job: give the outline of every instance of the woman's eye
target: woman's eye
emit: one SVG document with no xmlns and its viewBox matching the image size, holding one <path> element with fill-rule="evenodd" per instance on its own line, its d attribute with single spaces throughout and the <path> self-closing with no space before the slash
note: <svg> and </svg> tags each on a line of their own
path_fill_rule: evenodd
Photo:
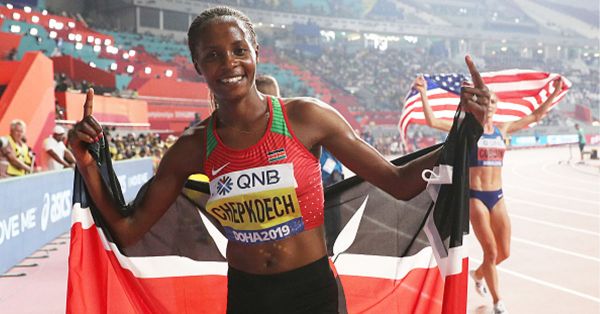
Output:
<svg viewBox="0 0 600 314">
<path fill-rule="evenodd" d="M 213 59 L 218 57 L 218 55 L 216 51 L 212 51 L 205 55 L 205 59 Z"/>
<path fill-rule="evenodd" d="M 246 55 L 245 54 L 247 50 L 248 49 L 243 48 L 239 48 L 234 50 L 235 55 L 240 56 Z"/>
</svg>

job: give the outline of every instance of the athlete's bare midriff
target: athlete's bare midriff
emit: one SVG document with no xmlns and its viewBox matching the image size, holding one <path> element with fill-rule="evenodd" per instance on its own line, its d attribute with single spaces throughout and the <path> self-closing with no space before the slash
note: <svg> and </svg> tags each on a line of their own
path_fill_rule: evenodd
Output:
<svg viewBox="0 0 600 314">
<path fill-rule="evenodd" d="M 229 265 L 238 270 L 254 274 L 274 274 L 288 271 L 299 268 L 317 260 L 326 255 L 326 250 L 323 225 L 303 232 L 295 236 L 278 241 L 260 244 L 247 244 L 230 241 L 227 248 L 227 258 Z"/>
<path fill-rule="evenodd" d="M 498 190 L 502 188 L 502 178 L 501 173 L 502 167 L 480 166 L 482 167 L 470 167 L 470 189 L 480 191 L 494 191 Z"/>
</svg>

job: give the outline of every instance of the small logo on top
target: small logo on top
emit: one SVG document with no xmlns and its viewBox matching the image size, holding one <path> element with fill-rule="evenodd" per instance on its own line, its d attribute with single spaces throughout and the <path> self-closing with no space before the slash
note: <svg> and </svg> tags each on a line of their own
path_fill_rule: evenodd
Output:
<svg viewBox="0 0 600 314">
<path fill-rule="evenodd" d="M 231 178 L 228 176 L 224 176 L 218 180 L 217 187 L 217 193 L 222 196 L 228 194 L 232 189 L 233 184 Z"/>
<path fill-rule="evenodd" d="M 267 154 L 268 162 L 270 163 L 282 160 L 286 158 L 287 158 L 286 152 L 284 148 L 281 148 L 276 150 L 268 152 Z"/>
</svg>

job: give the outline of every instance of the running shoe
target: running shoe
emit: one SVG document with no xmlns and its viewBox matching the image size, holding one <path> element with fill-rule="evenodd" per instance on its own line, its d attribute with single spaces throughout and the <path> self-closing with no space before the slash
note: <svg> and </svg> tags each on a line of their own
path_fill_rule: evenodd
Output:
<svg viewBox="0 0 600 314">
<path fill-rule="evenodd" d="M 474 281 L 475 283 L 475 287 L 478 294 L 483 297 L 487 297 L 488 296 L 488 292 L 487 288 L 483 279 L 477 279 L 476 275 L 475 274 L 475 270 L 471 270 L 469 273 L 471 277 Z"/>
<path fill-rule="evenodd" d="M 504 304 L 500 299 L 495 305 L 494 303 L 494 314 L 508 314 L 508 312 Z"/>
</svg>

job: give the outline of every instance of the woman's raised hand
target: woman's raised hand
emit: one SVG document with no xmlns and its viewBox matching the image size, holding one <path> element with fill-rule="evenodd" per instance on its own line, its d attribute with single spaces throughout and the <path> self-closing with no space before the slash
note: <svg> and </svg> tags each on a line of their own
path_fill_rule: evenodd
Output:
<svg viewBox="0 0 600 314">
<path fill-rule="evenodd" d="M 486 122 L 487 112 L 493 110 L 490 105 L 491 101 L 491 93 L 488 88 L 484 83 L 482 78 L 470 56 L 466 55 L 465 60 L 472 78 L 473 86 L 468 86 L 464 85 L 461 89 L 460 105 L 464 111 L 473 114 L 483 127 Z"/>
</svg>

